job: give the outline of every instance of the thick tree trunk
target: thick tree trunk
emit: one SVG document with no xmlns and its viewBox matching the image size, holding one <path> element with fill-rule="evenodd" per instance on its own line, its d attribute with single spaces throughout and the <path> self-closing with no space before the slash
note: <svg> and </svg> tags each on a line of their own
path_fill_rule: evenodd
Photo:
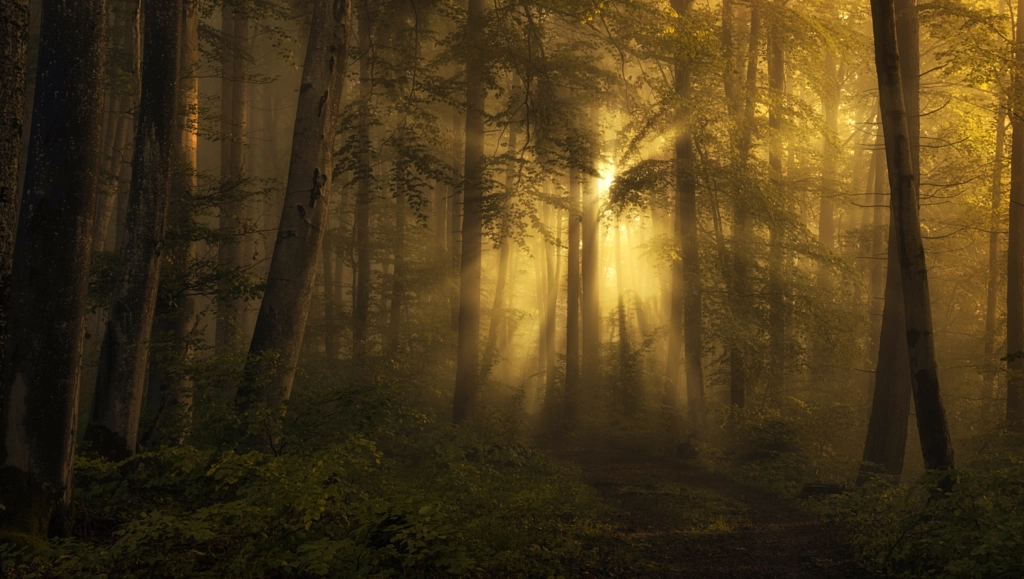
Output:
<svg viewBox="0 0 1024 579">
<path fill-rule="evenodd" d="M 283 413 L 290 396 L 315 282 L 316 269 L 328 217 L 336 126 L 347 59 L 350 4 L 344 0 L 318 0 L 314 7 L 297 106 L 285 199 L 264 296 L 256 322 L 245 373 L 246 378 L 238 392 L 237 405 L 243 410 L 263 399 L 268 408 Z M 264 357 L 275 355 L 276 371 L 267 378 L 261 374 L 266 368 Z"/>
<path fill-rule="evenodd" d="M 568 248 L 567 253 L 567 307 L 566 330 L 566 363 L 563 402 L 564 423 L 567 427 L 571 427 L 576 416 L 579 402 L 580 362 L 580 259 L 582 184 L 579 167 L 570 167 L 569 172 Z"/>
<path fill-rule="evenodd" d="M 899 260 L 906 318 L 906 333 L 917 421 L 925 468 L 946 470 L 954 468 L 953 451 L 941 396 L 936 364 L 927 270 L 922 238 L 918 204 L 918 174 L 915 169 L 914 145 L 906 111 L 901 73 L 900 51 L 897 47 L 895 12 L 892 0 L 871 0 L 877 72 L 891 194 L 891 208 L 896 232 L 895 239 Z M 952 483 L 947 479 L 945 487 Z"/>
<path fill-rule="evenodd" d="M 221 89 L 222 140 L 221 145 L 221 177 L 224 197 L 219 208 L 220 242 L 218 246 L 218 265 L 225 271 L 241 269 L 246 263 L 246 244 L 244 228 L 246 210 L 243 192 L 243 159 L 247 135 L 248 113 L 248 83 L 249 21 L 246 12 L 236 12 L 226 5 L 222 9 L 222 32 L 228 48 L 224 56 Z M 216 348 L 219 353 L 236 354 L 244 351 L 247 322 L 246 300 L 231 294 L 230 276 L 227 276 L 217 303 Z"/>
<path fill-rule="evenodd" d="M 101 132 L 104 73 L 106 6 L 105 0 L 44 0 L 30 144 L 11 278 L 7 346 L 3 361 L 0 426 L 0 502 L 6 507 L 0 514 L 0 527 L 37 536 L 45 535 L 55 508 L 64 513 L 70 500 L 86 300 L 91 250 L 91 238 L 101 154 Z"/>
<path fill-rule="evenodd" d="M 734 315 L 741 319 L 747 316 L 748 308 L 744 305 L 749 299 L 749 257 L 746 252 L 750 251 L 752 220 L 745 200 L 737 198 L 734 202 L 733 235 L 733 305 Z M 745 169 L 747 165 L 750 152 L 754 122 L 760 38 L 760 9 L 756 4 L 751 7 L 749 41 L 747 62 L 745 103 L 738 136 L 738 164 Z M 730 370 L 730 400 L 733 407 L 741 408 L 745 406 L 747 379 L 746 356 L 742 346 L 734 343 L 729 346 Z"/>
<path fill-rule="evenodd" d="M 462 423 L 473 411 L 479 388 L 480 292 L 482 232 L 483 220 L 485 111 L 486 91 L 486 63 L 480 50 L 468 50 L 466 70 L 466 83 L 465 170 L 461 250 L 458 343 L 456 379 L 453 407 L 453 421 Z M 469 0 L 466 28 L 467 48 L 483 44 L 484 0 Z"/>
<path fill-rule="evenodd" d="M 997 317 L 1000 269 L 999 250 L 1000 209 L 1002 201 L 1004 154 L 1006 129 L 1005 117 L 1006 112 L 1001 103 L 996 119 L 996 137 L 991 189 L 991 218 L 988 253 L 989 261 L 989 276 L 987 290 L 984 345 L 985 363 L 994 366 L 991 370 L 986 369 L 984 374 L 983 409 L 986 418 L 991 417 L 997 390 L 997 373 L 994 368 L 996 361 L 996 325 Z"/>
<path fill-rule="evenodd" d="M 1024 431 L 1024 119 L 1020 110 L 1014 110 L 1010 113 L 1012 138 L 1011 150 L 1007 280 L 1007 329 L 1006 342 L 1008 363 L 1006 419 L 1008 427 L 1014 431 Z M 1024 34 L 1024 18 L 1018 18 L 1016 60 L 1018 64 L 1024 64 L 1024 48 L 1019 44 Z M 1024 77 L 1019 72 L 1013 76 L 1013 94 L 1020 94 L 1024 89 Z M 1024 0 L 1018 1 L 1018 11 L 1024 7 Z"/>
<path fill-rule="evenodd" d="M 182 1 L 146 0 L 141 94 L 134 148 L 132 178 L 126 222 L 126 238 L 120 257 L 115 291 L 102 345 L 92 413 L 85 438 L 99 454 L 115 462 L 135 454 L 153 320 L 160 274 L 161 258 L 167 226 L 178 97 L 178 67 Z"/>
<path fill-rule="evenodd" d="M 369 101 L 372 90 L 372 69 L 370 60 L 371 24 L 367 6 L 362 6 L 359 10 L 358 34 L 359 52 L 360 121 L 359 129 L 360 149 L 358 154 L 359 172 L 356 176 L 357 188 L 355 216 L 356 265 L 353 320 L 353 348 L 354 358 L 359 362 L 366 354 L 366 342 L 368 338 L 371 283 L 370 238 L 370 214 L 372 170 L 370 166 Z"/>
<path fill-rule="evenodd" d="M 9 292 L 17 221 L 19 167 L 22 149 L 23 117 L 25 105 L 25 79 L 27 60 L 29 25 L 29 13 L 28 0 L 14 0 L 0 4 L 0 34 L 6 40 L 0 44 L 0 353 L 5 350 L 8 312 L 5 306 Z"/>
</svg>

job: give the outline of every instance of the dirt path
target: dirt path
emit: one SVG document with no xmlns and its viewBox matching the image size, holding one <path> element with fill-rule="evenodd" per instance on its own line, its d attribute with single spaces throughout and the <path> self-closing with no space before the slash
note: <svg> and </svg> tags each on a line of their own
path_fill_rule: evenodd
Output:
<svg viewBox="0 0 1024 579">
<path fill-rule="evenodd" d="M 851 563 L 829 524 L 774 497 L 735 483 L 707 471 L 670 463 L 648 462 L 619 455 L 602 455 L 589 452 L 563 455 L 582 467 L 587 482 L 594 487 L 607 505 L 607 522 L 611 527 L 611 544 L 598 545 L 601 559 L 577 570 L 579 576 L 602 577 L 651 577 L 775 579 L 801 578 L 814 579 L 846 579 L 870 577 Z"/>
</svg>

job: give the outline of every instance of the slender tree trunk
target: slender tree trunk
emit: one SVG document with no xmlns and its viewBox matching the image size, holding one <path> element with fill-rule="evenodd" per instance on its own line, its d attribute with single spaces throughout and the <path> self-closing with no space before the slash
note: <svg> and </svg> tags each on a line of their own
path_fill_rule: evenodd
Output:
<svg viewBox="0 0 1024 579">
<path fill-rule="evenodd" d="M 353 349 L 356 360 L 360 360 L 367 354 L 366 347 L 369 325 L 369 308 L 371 293 L 370 226 L 370 214 L 372 171 L 370 166 L 369 101 L 371 95 L 373 82 L 370 58 L 371 26 L 370 17 L 367 6 L 360 6 L 359 11 L 358 33 L 359 51 L 360 120 L 359 131 L 360 149 L 358 155 L 359 173 L 356 177 L 357 185 L 355 220 L 356 254 L 357 254 L 355 300 L 353 316 Z"/>
<path fill-rule="evenodd" d="M 195 243 L 187 236 L 180 236 L 168 245 L 161 275 L 163 286 L 171 285 L 176 291 L 171 296 L 165 291 L 159 291 L 153 331 L 166 346 L 165 360 L 150 359 L 147 404 L 154 418 L 150 430 L 151 434 L 163 429 L 171 433 L 179 444 L 190 430 L 193 397 L 192 382 L 184 367 L 194 352 L 192 335 L 197 321 L 195 299 L 187 289 L 179 286 L 195 258 Z M 199 89 L 198 67 L 199 63 L 199 0 L 183 0 L 180 47 L 178 66 L 181 86 L 179 112 L 174 143 L 168 230 L 183 232 L 192 227 L 192 206 L 198 185 L 197 156 Z M 145 445 L 150 436 L 142 440 Z"/>
<path fill-rule="evenodd" d="M 912 152 L 915 148 L 908 122 L 901 72 L 900 51 L 897 46 L 895 13 L 892 0 L 871 0 L 877 72 L 891 194 L 891 207 L 896 233 L 895 238 L 903 286 L 907 341 L 917 421 L 925 468 L 943 470 L 954 468 L 953 450 L 941 397 L 935 355 L 927 270 L 920 225 L 918 202 L 918 174 L 915 170 L 916 162 Z M 951 479 L 946 479 L 944 486 L 952 485 Z"/>
<path fill-rule="evenodd" d="M 329 217 L 323 239 L 323 244 L 321 257 L 324 300 L 323 334 L 324 338 L 325 358 L 329 360 L 336 359 L 338 351 L 338 336 L 336 330 L 336 302 L 334 294 L 335 270 L 335 248 L 337 244 L 337 229 L 332 230 L 329 226 Z"/>
<path fill-rule="evenodd" d="M 677 135 L 675 141 L 675 206 L 673 228 L 674 239 L 681 250 L 681 259 L 673 261 L 671 287 L 670 323 L 664 404 L 673 407 L 677 406 L 680 347 L 682 341 L 686 379 L 688 411 L 691 422 L 699 436 L 706 435 L 706 412 L 704 396 L 703 371 L 701 360 L 703 347 L 702 326 L 702 289 L 700 275 L 698 218 L 696 202 L 695 162 L 690 124 L 690 102 L 691 85 L 689 63 L 681 58 L 675 65 L 675 88 L 679 101 L 677 116 Z M 681 18 L 691 10 L 692 0 L 674 0 L 672 6 Z"/>
<path fill-rule="evenodd" d="M 269 408 L 283 413 L 290 396 L 315 282 L 316 267 L 328 218 L 335 134 L 347 59 L 350 4 L 344 0 L 318 0 L 314 6 L 296 113 L 284 207 L 270 267 L 266 291 L 257 318 L 245 373 L 246 378 L 238 392 L 237 404 L 242 411 L 262 397 Z M 267 378 L 260 375 L 266 368 L 260 359 L 275 354 L 277 370 Z"/>
<path fill-rule="evenodd" d="M 247 136 L 248 112 L 248 75 L 249 29 L 248 14 L 223 6 L 222 11 L 222 33 L 229 47 L 224 57 L 221 97 L 222 132 L 221 151 L 221 174 L 224 198 L 219 209 L 220 242 L 218 248 L 218 264 L 224 270 L 236 270 L 245 266 L 246 243 L 244 229 L 246 210 L 243 192 L 243 157 Z M 243 298 L 231 295 L 230 276 L 226 276 L 217 305 L 216 343 L 218 353 L 235 354 L 243 352 L 247 323 L 246 303 Z"/>
<path fill-rule="evenodd" d="M 462 253 L 461 239 L 463 223 L 463 203 L 465 185 L 464 181 L 465 173 L 464 159 L 465 155 L 465 121 L 457 114 L 453 114 L 453 164 L 456 174 L 456 184 L 452 188 L 449 198 L 449 207 L 450 213 L 448 246 L 451 260 L 452 272 L 459 272 Z M 455 276 L 451 275 L 448 280 L 451 285 L 449 302 L 450 308 L 452 330 L 457 332 L 459 328 L 459 312 L 460 308 L 459 293 L 459 284 Z"/>
<path fill-rule="evenodd" d="M 567 269 L 567 307 L 566 330 L 566 362 L 563 407 L 565 426 L 571 427 L 576 417 L 579 401 L 580 361 L 580 259 L 582 184 L 579 167 L 569 167 L 569 191 Z"/>
<path fill-rule="evenodd" d="M 830 252 L 835 248 L 835 210 L 833 198 L 837 195 L 835 178 L 837 171 L 836 166 L 840 152 L 835 145 L 838 134 L 838 114 L 840 95 L 840 88 L 837 67 L 833 54 L 826 52 L 825 59 L 826 89 L 822 99 L 822 103 L 827 131 L 823 136 L 822 173 L 822 187 L 819 210 L 819 241 L 826 250 Z M 822 264 L 818 272 L 818 285 L 824 288 L 830 284 L 830 277 L 826 265 Z"/>
<path fill-rule="evenodd" d="M 994 159 L 991 188 L 992 210 L 989 240 L 989 276 L 987 290 L 984 349 L 986 364 L 995 365 L 996 337 L 996 330 L 999 272 L 999 247 L 1000 209 L 1002 201 L 1004 154 L 1006 127 L 1005 119 L 1006 113 L 1001 104 L 996 119 L 995 159 Z M 985 384 L 982 396 L 985 416 L 990 418 L 997 389 L 997 373 L 994 369 L 985 371 Z"/>
<path fill-rule="evenodd" d="M 8 311 L 6 305 L 11 283 L 10 276 L 13 258 L 17 220 L 19 167 L 22 149 L 23 117 L 25 105 L 25 79 L 28 49 L 29 13 L 28 0 L 14 0 L 0 4 L 0 33 L 6 40 L 0 44 L 0 352 L 5 351 Z"/>
<path fill-rule="evenodd" d="M 481 368 L 485 375 L 490 373 L 498 355 L 499 337 L 505 324 L 505 295 L 509 270 L 509 260 L 514 241 L 512 237 L 506 233 L 503 238 L 500 248 L 496 287 L 484 356 L 484 361 Z M 506 166 L 505 175 L 505 196 L 510 201 L 514 193 L 515 164 L 510 158 L 517 152 L 517 134 L 515 122 L 508 124 L 508 135 L 506 152 L 510 159 Z"/>
<path fill-rule="evenodd" d="M 172 1 L 146 0 L 142 78 L 142 89 L 134 147 L 132 179 L 126 222 L 126 238 L 120 257 L 115 291 L 102 345 L 92 413 L 85 438 L 99 454 L 113 461 L 123 460 L 135 453 L 142 405 L 151 334 L 160 275 L 161 257 L 166 233 L 172 171 L 172 154 L 176 137 L 179 71 L 178 67 L 182 9 L 182 0 Z"/>
<path fill-rule="evenodd" d="M 583 190 L 583 207 L 581 269 L 582 292 L 581 296 L 582 368 L 582 387 L 587 390 L 581 394 L 588 395 L 596 392 L 601 378 L 600 346 L 601 342 L 601 318 L 599 294 L 600 288 L 600 264 L 599 257 L 600 245 L 599 228 L 600 181 L 598 177 L 591 177 Z M 596 110 L 593 114 L 593 119 L 597 118 L 598 114 Z"/>
<path fill-rule="evenodd" d="M 869 284 L 869 313 L 871 321 L 872 340 L 869 352 L 873 366 L 877 366 L 879 359 L 879 338 L 883 322 L 884 306 L 888 301 L 884 293 L 887 286 L 886 272 L 889 262 L 886 250 L 886 233 L 889 221 L 885 219 L 885 210 L 888 191 L 886 186 L 887 176 L 885 161 L 884 144 L 880 136 L 876 140 L 876 149 L 873 154 L 873 166 L 869 188 L 871 192 L 868 203 L 871 207 L 871 240 L 867 256 L 871 261 Z M 901 289 L 896 301 L 902 304 L 902 294 Z M 875 380 L 873 375 L 871 381 L 872 385 Z M 898 281 L 894 278 L 894 283 L 898 285 Z M 896 333 L 902 336 L 902 331 Z"/>
<path fill-rule="evenodd" d="M 741 318 L 746 317 L 748 308 L 744 305 L 749 299 L 749 262 L 751 218 L 746 201 L 737 198 L 734 202 L 733 235 L 733 250 L 734 254 L 733 275 L 733 298 L 735 315 Z M 750 152 L 755 112 L 760 30 L 760 9 L 756 4 L 751 7 L 750 26 L 746 79 L 746 99 L 740 129 L 738 149 L 738 162 L 741 167 L 746 168 Z M 741 408 L 745 407 L 747 375 L 745 353 L 740 345 L 732 344 L 729 351 L 730 365 L 730 397 L 732 407 Z"/>
<path fill-rule="evenodd" d="M 769 275 L 769 371 L 766 400 L 769 392 L 780 393 L 784 385 L 785 375 L 785 330 L 787 307 L 783 277 L 784 273 L 783 234 L 779 225 L 772 225 L 769 229 L 770 240 Z M 782 156 L 782 116 L 780 110 L 785 93 L 785 62 L 781 36 L 783 32 L 776 18 L 772 18 L 768 38 L 768 71 L 771 96 L 769 111 L 769 165 L 772 178 L 781 190 L 783 185 Z"/>
<path fill-rule="evenodd" d="M 1012 138 L 1011 146 L 1007 281 L 1007 329 L 1006 342 L 1008 363 L 1006 416 L 1008 428 L 1016 432 L 1024 430 L 1024 121 L 1021 110 L 1012 110 L 1010 115 Z M 1024 38 L 1024 18 L 1017 17 L 1017 42 L 1015 58 L 1018 64 L 1024 64 L 1024 47 L 1021 43 Z M 1024 78 L 1020 72 L 1013 75 L 1013 94 L 1017 95 L 1024 91 Z M 1023 0 L 1018 2 L 1018 12 L 1024 5 Z"/>
<path fill-rule="evenodd" d="M 466 68 L 466 117 L 465 170 L 461 251 L 458 344 L 457 365 L 453 412 L 453 422 L 462 423 L 473 411 L 479 387 L 480 290 L 484 179 L 484 145 L 486 86 L 486 63 L 480 50 L 469 50 Z M 482 45 L 484 32 L 484 0 L 469 0 L 466 28 L 467 47 Z"/>
<path fill-rule="evenodd" d="M 400 351 L 401 341 L 401 319 L 405 293 L 405 236 L 407 200 L 404 192 L 398 192 L 395 199 L 395 233 L 393 255 L 394 259 L 392 289 L 392 293 L 389 316 L 389 349 L 393 357 Z"/>
<path fill-rule="evenodd" d="M 106 12 L 105 0 L 45 0 L 42 5 L 42 21 L 29 152 L 11 276 L 7 346 L 3 361 L 0 424 L 0 501 L 6 507 L 0 514 L 0 524 L 4 529 L 39 536 L 45 535 L 56 510 L 58 523 L 67 512 L 71 494 L 80 372 L 84 335 L 84 319 L 101 152 Z"/>
</svg>

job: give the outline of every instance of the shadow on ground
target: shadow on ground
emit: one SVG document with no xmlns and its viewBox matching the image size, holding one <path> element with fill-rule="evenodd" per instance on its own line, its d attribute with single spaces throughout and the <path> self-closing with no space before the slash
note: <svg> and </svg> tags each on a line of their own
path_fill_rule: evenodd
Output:
<svg viewBox="0 0 1024 579">
<path fill-rule="evenodd" d="M 872 577 L 854 564 L 831 524 L 776 497 L 736 483 L 708 471 L 676 463 L 629 457 L 619 453 L 586 452 L 561 452 L 562 457 L 580 466 L 587 483 L 594 487 L 605 504 L 610 535 L 594 546 L 601 556 L 574 571 L 574 577 L 650 577 L 776 579 L 847 579 Z"/>
</svg>

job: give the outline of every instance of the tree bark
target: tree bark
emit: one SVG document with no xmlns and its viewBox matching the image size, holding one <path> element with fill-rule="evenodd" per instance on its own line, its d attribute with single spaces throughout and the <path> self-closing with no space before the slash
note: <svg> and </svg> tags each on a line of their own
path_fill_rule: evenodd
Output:
<svg viewBox="0 0 1024 579">
<path fill-rule="evenodd" d="M 458 344 L 456 380 L 453 407 L 453 421 L 461 424 L 473 411 L 479 388 L 480 290 L 484 179 L 484 144 L 486 88 L 486 63 L 480 50 L 471 47 L 482 46 L 484 39 L 484 0 L 469 0 L 466 28 L 468 56 L 466 67 L 466 117 L 465 170 L 461 251 Z"/>
<path fill-rule="evenodd" d="M 389 350 L 392 356 L 396 356 L 400 352 L 401 342 L 401 319 L 405 293 L 405 236 L 407 201 L 405 193 L 400 191 L 396 194 L 394 211 L 395 221 L 395 234 L 393 252 L 393 269 L 392 292 L 389 315 Z"/>
<path fill-rule="evenodd" d="M 769 392 L 781 393 L 785 378 L 785 329 L 787 309 L 784 281 L 783 233 L 781 226 L 773 221 L 769 228 L 769 244 L 770 248 L 769 265 L 769 367 L 766 400 Z M 782 115 L 780 110 L 785 93 L 785 62 L 781 36 L 783 32 L 776 18 L 772 18 L 768 38 L 768 68 L 770 97 L 769 114 L 769 164 L 771 176 L 779 190 L 783 189 L 782 150 Z"/>
<path fill-rule="evenodd" d="M 29 18 L 28 0 L 13 0 L 0 5 L 0 35 L 6 39 L 0 46 L 0 352 L 4 351 L 6 342 L 8 311 L 6 305 L 11 282 L 10 277 L 13 259 L 17 220 L 19 167 L 21 158 L 27 58 L 28 50 Z"/>
<path fill-rule="evenodd" d="M 244 227 L 246 210 L 243 192 L 243 164 L 248 122 L 248 82 L 249 22 L 243 0 L 243 7 L 237 12 L 225 4 L 222 8 L 222 33 L 226 41 L 227 51 L 224 56 L 221 87 L 221 177 L 224 197 L 219 208 L 220 241 L 218 247 L 218 266 L 225 271 L 237 270 L 245 266 L 245 234 Z M 233 294 L 230 281 L 233 277 L 226 275 L 217 302 L 216 347 L 218 353 L 235 354 L 243 352 L 247 322 L 246 300 Z"/>
<path fill-rule="evenodd" d="M 563 403 L 564 424 L 568 427 L 572 426 L 577 414 L 579 399 L 580 363 L 580 261 L 582 182 L 579 167 L 570 167 L 569 172 L 568 242 L 567 259 L 567 307 L 566 330 L 566 361 Z"/>
<path fill-rule="evenodd" d="M 149 351 L 149 345 L 159 284 L 161 259 L 166 232 L 172 170 L 172 151 L 174 147 L 178 96 L 178 67 L 182 1 L 146 0 L 142 72 L 142 88 L 134 146 L 132 179 L 126 222 L 126 237 L 119 261 L 116 285 L 102 346 L 91 418 L 85 438 L 99 454 L 113 461 L 123 460 L 135 453 Z"/>
<path fill-rule="evenodd" d="M 745 253 L 750 250 L 750 232 L 752 219 L 745 200 L 737 198 L 734 202 L 733 235 L 733 302 L 734 315 L 741 319 L 747 316 L 748 308 L 744 305 L 749 299 L 749 258 Z M 750 152 L 755 112 L 760 30 L 760 8 L 755 4 L 751 8 L 746 80 L 745 104 L 739 130 L 738 145 L 738 164 L 746 169 Z M 730 399 L 732 407 L 741 408 L 745 406 L 747 379 L 746 357 L 743 346 L 735 343 L 730 345 L 729 355 L 730 361 Z"/>
<path fill-rule="evenodd" d="M 297 106 L 285 199 L 264 296 L 257 318 L 245 370 L 245 380 L 240 387 L 236 401 L 239 409 L 244 410 L 259 401 L 265 401 L 267 408 L 283 413 L 290 396 L 315 282 L 316 269 L 328 216 L 336 125 L 347 61 L 350 3 L 345 0 L 318 0 L 314 7 Z M 276 356 L 276 370 L 268 378 L 261 376 L 267 356 Z"/>
<path fill-rule="evenodd" d="M 581 318 L 582 345 L 581 372 L 582 386 L 589 394 L 597 391 L 601 378 L 600 346 L 601 342 L 601 316 L 599 295 L 600 287 L 600 263 L 599 258 L 600 244 L 599 229 L 600 182 L 599 177 L 591 177 L 584 187 L 582 196 L 583 200 L 582 240 L 581 259 Z M 597 111 L 594 111 L 592 121 L 597 118 Z"/>
<path fill-rule="evenodd" d="M 876 65 L 890 185 L 892 218 L 896 230 L 895 239 L 899 260 L 906 318 L 906 333 L 917 421 L 925 467 L 931 470 L 946 470 L 954 468 L 953 450 L 941 397 L 935 355 L 928 279 L 918 206 L 918 174 L 915 170 L 914 144 L 908 123 L 897 43 L 895 13 L 892 0 L 871 0 Z M 952 481 L 947 479 L 943 486 L 950 486 Z"/>
<path fill-rule="evenodd" d="M 983 410 L 986 417 L 991 417 L 997 390 L 997 372 L 995 371 L 996 331 L 999 286 L 999 249 L 1000 209 L 1002 201 L 1004 155 L 1006 128 L 1005 118 L 1006 113 L 1001 102 L 996 119 L 996 137 L 991 189 L 991 218 L 988 253 L 989 261 L 989 276 L 986 295 L 985 337 L 984 342 L 985 363 L 994 366 L 990 369 L 984 371 Z"/>
<path fill-rule="evenodd" d="M 1007 279 L 1007 317 L 1006 342 L 1008 363 L 1006 416 L 1007 426 L 1015 432 L 1024 431 L 1024 124 L 1023 111 L 1013 110 L 1010 115 L 1012 136 L 1010 168 L 1010 184 Z M 1017 43 L 1015 57 L 1019 67 L 1024 62 L 1024 18 L 1017 17 Z M 1024 76 L 1019 72 L 1013 75 L 1013 94 L 1018 95 L 1024 90 Z M 1017 13 L 1024 5 L 1024 0 L 1019 0 Z"/>
<path fill-rule="evenodd" d="M 179 57 L 180 100 L 174 144 L 168 230 L 175 233 L 174 239 L 168 241 L 161 277 L 163 287 L 158 296 L 153 333 L 157 336 L 156 341 L 164 344 L 163 360 L 154 360 L 151 355 L 148 383 L 147 405 L 153 418 L 148 434 L 141 442 L 146 445 L 156 432 L 167 432 L 179 444 L 190 431 L 193 393 L 193 384 L 184 367 L 194 352 L 192 335 L 196 325 L 196 303 L 190 289 L 181 285 L 195 259 L 195 245 L 189 233 L 193 225 L 192 207 L 198 186 L 197 163 L 197 149 L 199 114 L 199 38 L 198 34 L 199 14 L 198 0 L 183 0 Z"/>
<path fill-rule="evenodd" d="M 106 17 L 106 0 L 45 0 L 42 5 L 42 21 L 29 152 L 12 269 L 8 327 L 9 337 L 3 363 L 0 426 L 0 501 L 6 507 L 0 514 L 0 527 L 37 536 L 45 536 L 55 510 L 66 514 L 71 494 L 80 370 L 84 336 L 84 320 L 91 251 L 91 238 L 100 165 Z"/>
<path fill-rule="evenodd" d="M 496 286 L 484 355 L 484 361 L 481 366 L 483 372 L 489 375 L 499 353 L 499 338 L 505 325 L 505 306 L 506 300 L 505 296 L 509 271 L 509 263 L 514 241 L 512 237 L 506 231 L 501 243 Z M 505 170 L 505 191 L 506 199 L 510 200 L 514 193 L 516 164 L 512 160 L 512 156 L 516 154 L 517 148 L 517 128 L 514 121 L 508 125 L 508 132 L 506 154 L 510 157 Z M 518 89 L 518 83 L 513 90 Z"/>
<path fill-rule="evenodd" d="M 358 20 L 360 111 L 359 137 L 360 149 L 358 153 L 359 173 L 356 177 L 357 187 L 355 219 L 355 231 L 357 260 L 353 318 L 353 352 L 357 362 L 366 355 L 366 343 L 368 336 L 371 283 L 370 240 L 369 222 L 370 214 L 372 170 L 370 166 L 369 101 L 371 95 L 373 82 L 370 58 L 371 24 L 368 6 L 360 6 Z"/>
</svg>

